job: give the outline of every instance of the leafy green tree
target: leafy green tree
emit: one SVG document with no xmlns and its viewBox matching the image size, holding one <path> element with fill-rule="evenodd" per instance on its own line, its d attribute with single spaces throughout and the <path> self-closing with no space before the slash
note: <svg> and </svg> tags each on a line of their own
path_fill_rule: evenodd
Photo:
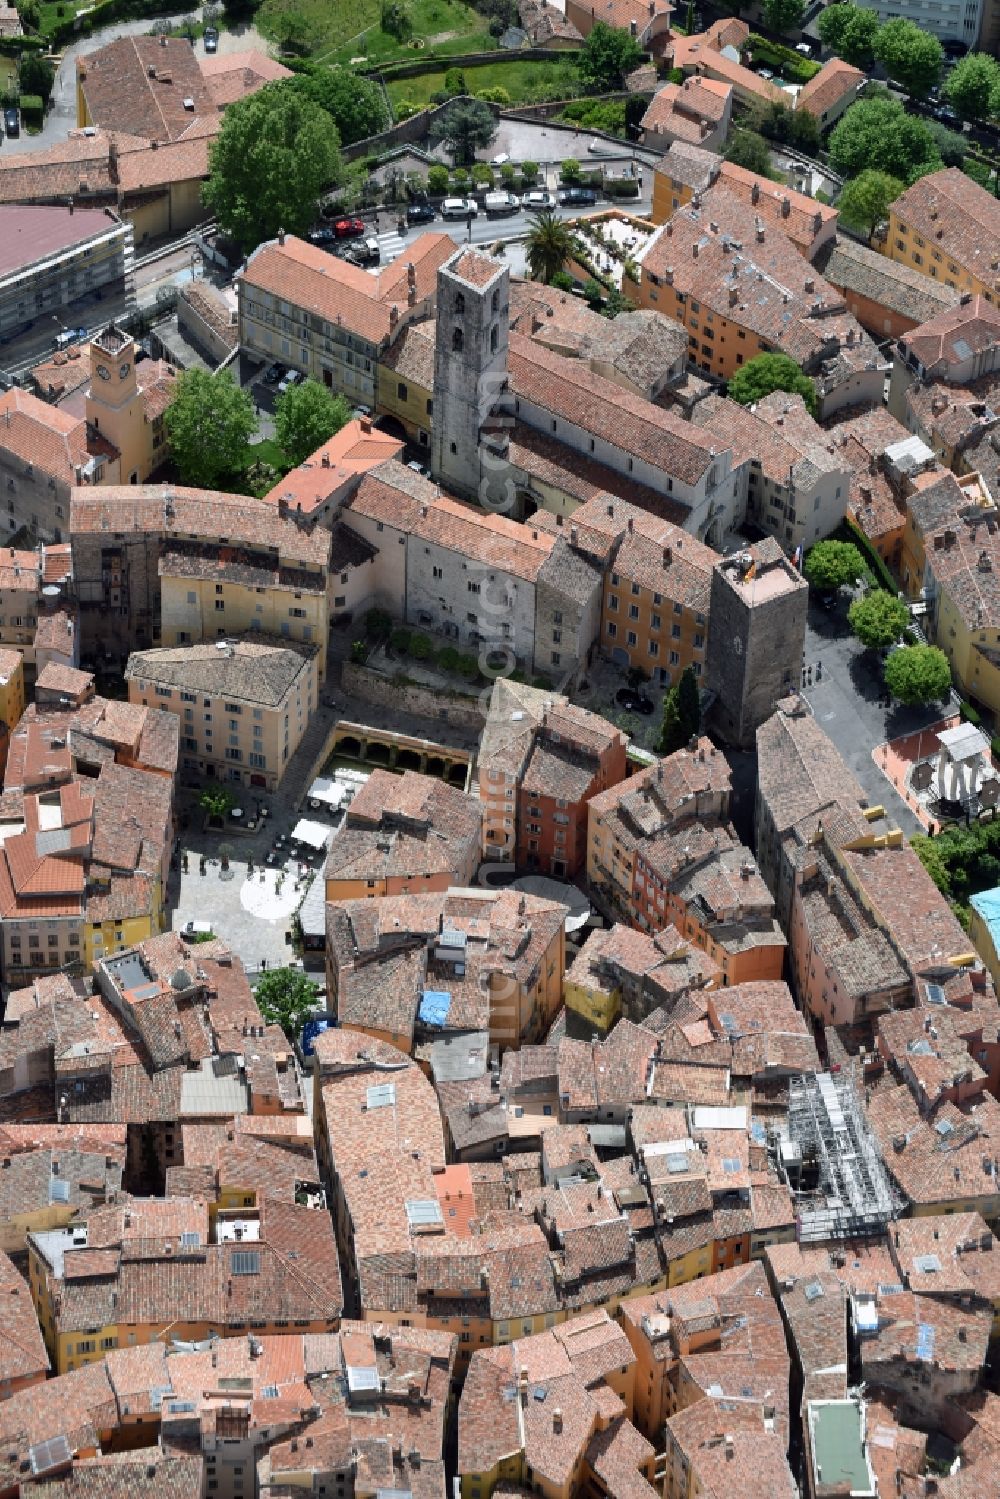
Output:
<svg viewBox="0 0 1000 1499">
<path fill-rule="evenodd" d="M 611 286 L 605 296 L 602 309 L 603 315 L 609 319 L 613 319 L 621 314 L 634 311 L 636 306 L 629 298 L 625 297 L 617 287 Z"/>
<path fill-rule="evenodd" d="M 948 694 L 951 684 L 951 671 L 946 655 L 938 647 L 918 645 L 894 651 L 886 663 L 884 675 L 886 685 L 893 697 L 908 705 L 916 705 L 939 701 Z"/>
<path fill-rule="evenodd" d="M 902 104 L 884 91 L 861 99 L 849 108 L 830 135 L 828 147 L 831 164 L 844 177 L 853 177 L 868 169 L 883 172 L 908 184 L 942 164 L 932 136 L 923 121 L 907 113 Z"/>
<path fill-rule="evenodd" d="M 909 93 L 919 98 L 925 97 L 940 76 L 944 58 L 943 48 L 937 38 L 913 22 L 902 18 L 887 21 L 880 29 L 873 44 L 873 55 L 885 68 L 887 73 Z"/>
<path fill-rule="evenodd" d="M 567 272 L 560 270 L 553 275 L 549 283 L 552 287 L 565 292 L 572 292 L 576 284 L 572 276 Z"/>
<path fill-rule="evenodd" d="M 444 81 L 445 91 L 450 95 L 454 96 L 466 94 L 466 80 L 464 71 L 458 67 L 453 67 L 446 70 Z"/>
<path fill-rule="evenodd" d="M 209 179 L 203 190 L 204 203 L 214 212 L 222 229 L 246 251 L 275 236 L 280 228 L 296 234 L 307 230 L 314 216 L 317 201 L 324 189 L 336 185 L 343 176 L 337 131 L 329 115 L 317 103 L 277 83 L 229 106 L 209 153 Z"/>
<path fill-rule="evenodd" d="M 47 104 L 53 87 L 55 74 L 52 62 L 33 51 L 28 51 L 22 54 L 18 68 L 18 78 L 21 95 L 38 96 Z"/>
<path fill-rule="evenodd" d="M 257 1004 L 266 1022 L 280 1026 L 290 1041 L 294 1042 L 298 1038 L 305 1023 L 315 1011 L 319 991 L 317 985 L 300 970 L 286 967 L 265 971 L 258 981 L 255 993 Z"/>
<path fill-rule="evenodd" d="M 566 224 L 550 210 L 545 210 L 531 217 L 526 242 L 526 257 L 532 279 L 550 284 L 557 272 L 562 269 L 571 249 L 572 236 Z"/>
<path fill-rule="evenodd" d="M 572 158 L 568 158 L 563 161 L 560 170 L 560 180 L 565 183 L 570 184 L 579 182 L 582 174 L 582 170 L 581 163 L 577 160 Z"/>
<path fill-rule="evenodd" d="M 869 649 L 885 649 L 899 640 L 910 621 L 909 611 L 905 602 L 884 590 L 874 590 L 865 597 L 854 601 L 848 610 L 848 622 L 855 636 Z"/>
<path fill-rule="evenodd" d="M 318 45 L 322 35 L 321 25 L 315 17 L 316 13 L 308 16 L 300 6 L 299 0 L 265 0 L 256 11 L 256 24 L 264 35 L 284 49 L 304 56 L 309 53 Z M 227 8 L 231 11 L 246 4 L 246 0 L 227 0 Z"/>
<path fill-rule="evenodd" d="M 941 122 L 933 119 L 925 118 L 922 123 L 932 140 L 936 151 L 944 167 L 965 167 L 969 145 L 963 133 L 950 129 Z"/>
<path fill-rule="evenodd" d="M 37 32 L 40 24 L 40 8 L 38 0 L 20 0 L 16 7 L 22 27 L 26 32 Z"/>
<path fill-rule="evenodd" d="M 659 746 L 660 754 L 667 755 L 685 747 L 699 732 L 701 725 L 700 697 L 696 678 L 691 666 L 684 669 L 679 680 L 664 697 L 662 722 Z"/>
<path fill-rule="evenodd" d="M 869 67 L 873 59 L 873 48 L 879 25 L 877 12 L 848 3 L 829 4 L 817 19 L 817 29 L 823 44 L 848 63 L 863 69 Z"/>
<path fill-rule="evenodd" d="M 870 237 L 876 226 L 887 218 L 889 205 L 904 191 L 904 184 L 886 173 L 874 170 L 867 170 L 845 183 L 837 205 L 842 219 L 850 226 L 863 232 Z"/>
<path fill-rule="evenodd" d="M 456 166 L 469 166 L 474 162 L 477 149 L 486 149 L 493 141 L 497 128 L 496 120 L 488 105 L 479 99 L 461 99 L 451 104 L 433 120 L 429 133 L 429 140 L 432 146 L 444 143 L 451 155 Z"/>
<path fill-rule="evenodd" d="M 626 78 L 643 60 L 644 54 L 636 39 L 626 30 L 611 27 L 599 20 L 588 35 L 576 59 L 580 78 L 584 85 L 597 91 L 608 92 L 622 88 Z"/>
<path fill-rule="evenodd" d="M 810 413 L 815 415 L 817 403 L 814 383 L 788 355 L 771 353 L 756 356 L 739 369 L 729 380 L 728 393 L 731 399 L 742 405 L 751 405 L 772 392 L 778 390 L 801 395 Z"/>
<path fill-rule="evenodd" d="M 257 431 L 258 424 L 250 394 L 239 387 L 228 369 L 213 373 L 195 368 L 183 372 L 177 379 L 173 399 L 165 414 L 164 419 L 171 456 L 185 484 L 206 488 L 216 487 L 223 476 L 237 472 L 245 462 L 247 446 Z"/>
<path fill-rule="evenodd" d="M 223 820 L 227 817 L 234 804 L 234 797 L 232 792 L 224 787 L 214 784 L 204 788 L 199 797 L 199 805 L 211 818 Z"/>
<path fill-rule="evenodd" d="M 804 570 L 808 583 L 819 592 L 832 592 L 846 585 L 856 583 L 864 573 L 864 561 L 858 548 L 854 544 L 830 540 L 817 543 L 808 551 L 805 561 Z"/>
<path fill-rule="evenodd" d="M 521 174 L 525 184 L 531 184 L 535 182 L 539 175 L 539 164 L 533 161 L 528 160 L 521 162 Z"/>
<path fill-rule="evenodd" d="M 327 112 L 335 124 L 341 143 L 348 145 L 376 134 L 388 123 L 388 115 L 382 91 L 377 84 L 345 67 L 324 67 L 297 74 L 281 86 L 297 91 L 311 99 Z"/>
<path fill-rule="evenodd" d="M 725 159 L 740 167 L 765 177 L 771 177 L 771 165 L 768 145 L 763 136 L 749 129 L 736 128 L 731 134 L 724 153 Z"/>
<path fill-rule="evenodd" d="M 326 442 L 351 419 L 351 408 L 342 393 L 335 395 L 323 385 L 312 379 L 289 387 L 278 399 L 275 408 L 275 435 L 289 462 L 294 466 L 301 464 L 322 444 Z"/>
<path fill-rule="evenodd" d="M 763 0 L 762 11 L 766 25 L 774 32 L 783 35 L 800 27 L 805 8 L 804 0 Z"/>
<path fill-rule="evenodd" d="M 413 23 L 410 8 L 405 0 L 382 0 L 380 22 L 382 31 L 392 36 L 401 44 L 409 41 L 413 33 Z"/>
<path fill-rule="evenodd" d="M 436 196 L 443 196 L 448 192 L 449 176 L 448 170 L 444 165 L 436 164 L 428 169 L 427 180 L 427 189 L 430 194 Z"/>
<path fill-rule="evenodd" d="M 956 63 L 949 73 L 942 88 L 943 95 L 962 118 L 973 121 L 988 119 L 993 110 L 992 100 L 1000 91 L 1000 64 L 988 53 L 970 53 Z"/>
</svg>

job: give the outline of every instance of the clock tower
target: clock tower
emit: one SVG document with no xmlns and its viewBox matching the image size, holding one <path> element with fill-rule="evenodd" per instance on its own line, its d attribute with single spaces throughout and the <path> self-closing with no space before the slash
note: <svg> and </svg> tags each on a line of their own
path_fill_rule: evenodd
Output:
<svg viewBox="0 0 1000 1499">
<path fill-rule="evenodd" d="M 135 363 L 135 345 L 131 338 L 111 324 L 91 341 L 91 382 L 86 401 L 86 419 L 96 430 L 119 450 L 121 482 L 144 482 L 152 467 L 152 446 L 150 429 L 145 416 L 143 397 L 137 381 Z"/>
</svg>

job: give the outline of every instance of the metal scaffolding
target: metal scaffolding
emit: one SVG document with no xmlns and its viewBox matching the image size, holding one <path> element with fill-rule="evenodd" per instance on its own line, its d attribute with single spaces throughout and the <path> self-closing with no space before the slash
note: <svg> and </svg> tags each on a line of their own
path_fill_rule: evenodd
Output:
<svg viewBox="0 0 1000 1499">
<path fill-rule="evenodd" d="M 798 1076 L 790 1082 L 786 1140 L 779 1147 L 779 1168 L 795 1197 L 799 1241 L 805 1243 L 879 1236 L 902 1208 L 869 1127 L 849 1073 Z"/>
</svg>

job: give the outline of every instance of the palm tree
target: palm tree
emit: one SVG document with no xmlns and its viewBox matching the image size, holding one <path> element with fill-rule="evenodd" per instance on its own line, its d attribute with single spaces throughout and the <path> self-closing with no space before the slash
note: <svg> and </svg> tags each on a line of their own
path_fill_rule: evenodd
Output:
<svg viewBox="0 0 1000 1499">
<path fill-rule="evenodd" d="M 568 227 L 548 209 L 532 216 L 526 243 L 527 262 L 533 279 L 549 284 L 554 276 L 563 266 L 571 251 L 571 235 Z"/>
</svg>

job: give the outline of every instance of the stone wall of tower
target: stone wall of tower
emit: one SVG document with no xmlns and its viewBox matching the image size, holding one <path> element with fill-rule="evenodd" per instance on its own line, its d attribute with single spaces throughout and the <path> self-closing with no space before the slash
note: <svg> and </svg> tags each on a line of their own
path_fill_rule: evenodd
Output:
<svg viewBox="0 0 1000 1499">
<path fill-rule="evenodd" d="M 477 251 L 461 249 L 438 269 L 437 328 L 434 381 L 431 468 L 434 479 L 446 490 L 471 500 L 481 499 L 481 432 L 506 387 L 509 316 L 509 271 L 503 263 Z"/>
<path fill-rule="evenodd" d="M 809 586 L 772 539 L 747 549 L 746 557 L 752 561 L 752 574 L 743 578 L 739 558 L 727 558 L 716 566 L 712 575 L 707 685 L 716 695 L 709 721 L 725 741 L 742 748 L 753 749 L 757 728 L 772 714 L 778 701 L 800 684 Z"/>
</svg>

